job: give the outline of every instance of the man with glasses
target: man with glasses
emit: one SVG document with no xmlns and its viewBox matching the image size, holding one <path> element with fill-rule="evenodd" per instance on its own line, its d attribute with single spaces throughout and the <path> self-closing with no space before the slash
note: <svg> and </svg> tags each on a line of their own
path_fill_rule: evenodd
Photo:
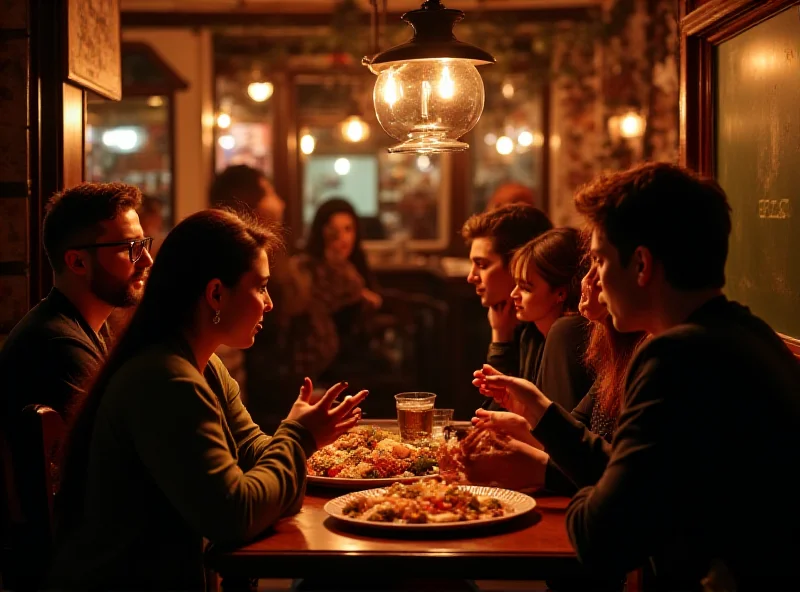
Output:
<svg viewBox="0 0 800 592">
<path fill-rule="evenodd" d="M 43 244 L 54 273 L 54 287 L 46 298 L 31 310 L 13 329 L 0 352 L 0 424 L 12 441 L 15 418 L 27 404 L 45 404 L 55 409 L 66 419 L 72 407 L 79 401 L 91 379 L 107 357 L 110 344 L 107 320 L 114 308 L 135 306 L 141 298 L 152 259 L 149 251 L 153 239 L 144 236 L 136 210 L 141 205 L 142 193 L 135 187 L 119 183 L 101 184 L 85 183 L 56 195 L 49 202 L 43 224 Z"/>
</svg>

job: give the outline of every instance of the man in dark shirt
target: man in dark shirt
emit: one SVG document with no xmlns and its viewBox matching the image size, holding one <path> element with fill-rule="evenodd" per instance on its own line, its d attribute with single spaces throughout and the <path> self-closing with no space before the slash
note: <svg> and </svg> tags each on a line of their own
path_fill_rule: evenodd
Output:
<svg viewBox="0 0 800 592">
<path fill-rule="evenodd" d="M 745 308 L 722 295 L 730 229 L 730 209 L 724 191 L 713 181 L 699 178 L 685 169 L 662 163 L 651 163 L 598 179 L 576 195 L 576 206 L 593 228 L 591 252 L 598 269 L 602 295 L 618 331 L 646 331 L 653 336 L 640 350 L 629 368 L 622 410 L 607 466 L 596 485 L 580 489 L 569 506 L 567 520 L 569 534 L 581 561 L 599 570 L 620 573 L 641 567 L 650 557 L 660 589 L 687 590 L 708 586 L 734 586 L 739 589 L 797 589 L 800 584 L 794 565 L 800 553 L 800 513 L 795 511 L 795 472 L 800 463 L 800 365 L 777 334 Z"/>
<path fill-rule="evenodd" d="M 12 440 L 16 415 L 28 404 L 43 404 L 51 407 L 67 419 L 70 410 L 81 398 L 89 381 L 106 358 L 110 344 L 106 320 L 115 307 L 131 307 L 139 301 L 152 259 L 148 251 L 151 239 L 144 237 L 136 210 L 142 200 L 138 188 L 120 183 L 104 184 L 87 183 L 55 195 L 49 202 L 43 225 L 43 243 L 54 273 L 54 286 L 49 295 L 29 312 L 13 329 L 0 352 L 0 425 Z"/>
</svg>

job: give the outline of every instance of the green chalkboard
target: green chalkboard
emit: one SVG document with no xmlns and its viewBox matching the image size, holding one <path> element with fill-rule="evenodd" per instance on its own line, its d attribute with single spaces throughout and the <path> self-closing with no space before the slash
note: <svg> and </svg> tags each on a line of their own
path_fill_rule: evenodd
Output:
<svg viewBox="0 0 800 592">
<path fill-rule="evenodd" d="M 733 211 L 733 227 L 726 275 L 728 296 L 748 306 L 780 333 L 800 339 L 800 13 L 796 5 L 719 45 L 716 52 L 716 176 L 729 197 Z"/>
</svg>

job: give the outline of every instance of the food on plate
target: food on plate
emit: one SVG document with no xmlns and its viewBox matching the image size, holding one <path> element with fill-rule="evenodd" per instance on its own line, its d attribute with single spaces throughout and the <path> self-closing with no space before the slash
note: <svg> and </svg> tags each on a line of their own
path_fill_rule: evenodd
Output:
<svg viewBox="0 0 800 592">
<path fill-rule="evenodd" d="M 366 479 L 400 477 L 430 476 L 438 474 L 437 450 L 439 445 L 434 442 L 422 442 L 412 445 L 401 442 L 398 434 L 371 426 L 359 426 L 341 436 L 331 444 L 320 449 L 308 459 L 308 474 L 312 476 L 333 478 Z"/>
<path fill-rule="evenodd" d="M 342 514 L 348 517 L 371 522 L 382 522 L 404 524 L 417 524 L 474 521 L 504 516 L 514 511 L 500 500 L 494 497 L 483 495 L 477 495 L 456 485 L 448 484 L 435 477 L 410 484 L 396 483 L 385 489 L 381 495 L 354 495 L 342 509 Z"/>
</svg>

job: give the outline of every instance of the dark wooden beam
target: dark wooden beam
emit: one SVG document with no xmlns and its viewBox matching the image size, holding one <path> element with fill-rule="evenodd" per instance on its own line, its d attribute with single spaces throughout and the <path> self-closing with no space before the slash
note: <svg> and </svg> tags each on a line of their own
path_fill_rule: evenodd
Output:
<svg viewBox="0 0 800 592">
<path fill-rule="evenodd" d="M 204 12 L 166 12 L 156 11 L 150 12 L 122 12 L 121 23 L 123 28 L 147 27 L 152 28 L 180 28 L 241 26 L 245 25 L 275 28 L 306 26 L 328 26 L 333 16 L 329 13 L 299 13 L 233 12 L 222 13 Z M 527 10 L 485 11 L 481 14 L 481 18 L 502 19 L 511 22 L 547 22 L 567 20 L 574 21 L 587 21 L 596 19 L 598 15 L 598 7 L 576 7 L 574 8 L 548 8 Z M 391 13 L 387 15 L 387 22 L 400 21 L 401 13 Z M 370 15 L 362 12 L 360 18 L 366 28 L 370 26 Z M 476 16 L 475 12 L 467 12 L 467 19 Z"/>
</svg>

